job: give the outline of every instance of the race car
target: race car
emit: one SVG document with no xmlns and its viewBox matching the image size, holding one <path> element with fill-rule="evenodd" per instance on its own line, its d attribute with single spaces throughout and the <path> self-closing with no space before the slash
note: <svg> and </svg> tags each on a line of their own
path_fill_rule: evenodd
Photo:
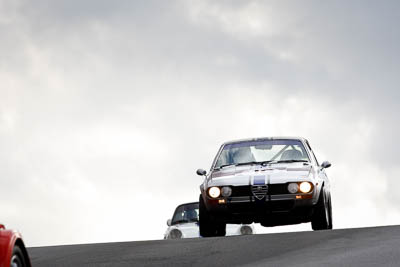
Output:
<svg viewBox="0 0 400 267">
<path fill-rule="evenodd" d="M 164 235 L 164 239 L 170 239 L 193 238 L 200 237 L 198 224 L 199 204 L 198 202 L 193 202 L 191 203 L 187 203 L 180 205 L 176 208 L 174 213 L 172 219 L 168 219 L 167 223 L 168 227 Z M 226 227 L 226 235 L 248 235 L 254 233 L 254 229 L 253 225 L 236 225 L 228 224 Z"/>
<path fill-rule="evenodd" d="M 11 230 L 7 230 L 4 225 L 0 224 L 0 267 L 31 267 L 31 263 L 29 258 L 28 253 L 24 244 L 21 234 L 15 231 Z"/>
<path fill-rule="evenodd" d="M 324 170 L 332 165 L 327 161 L 319 164 L 309 143 L 305 138 L 299 138 L 272 137 L 270 138 L 257 138 L 233 141 L 222 144 L 213 162 L 209 173 L 202 169 L 197 169 L 197 174 L 205 177 L 204 182 L 200 185 L 199 212 L 200 235 L 205 237 L 226 235 L 226 223 L 241 224 L 259 223 L 264 226 L 272 226 L 296 224 L 310 222 L 313 230 L 332 229 L 332 216 L 330 182 Z"/>
</svg>

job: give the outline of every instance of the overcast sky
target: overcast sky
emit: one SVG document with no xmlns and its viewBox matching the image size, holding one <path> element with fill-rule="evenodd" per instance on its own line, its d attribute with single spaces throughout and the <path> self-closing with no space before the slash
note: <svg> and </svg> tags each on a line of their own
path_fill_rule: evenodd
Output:
<svg viewBox="0 0 400 267">
<path fill-rule="evenodd" d="M 398 1 L 180 1 L 104 1 L 0 0 L 0 222 L 21 231 L 28 246 L 137 240 L 161 239 L 176 205 L 198 199 L 201 178 L 194 173 L 197 168 L 208 169 L 221 143 L 233 139 L 268 136 L 302 136 L 309 140 L 320 161 L 329 160 L 333 165 L 327 172 L 332 184 L 334 227 L 339 228 L 400 224 L 400 169 L 398 165 L 399 137 L 400 32 L 399 27 L 400 5 Z M 290 227 L 256 228 L 260 232 L 311 230 L 309 223 Z"/>
</svg>

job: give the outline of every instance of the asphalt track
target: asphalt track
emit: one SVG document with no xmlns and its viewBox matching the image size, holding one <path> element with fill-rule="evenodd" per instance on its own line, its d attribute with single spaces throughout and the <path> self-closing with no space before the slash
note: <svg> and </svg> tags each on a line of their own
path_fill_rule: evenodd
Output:
<svg viewBox="0 0 400 267">
<path fill-rule="evenodd" d="M 28 248 L 33 266 L 165 266 L 400 266 L 400 226 L 386 226 L 383 227 L 360 228 L 313 232 L 302 232 L 240 236 L 175 240 L 166 240 L 92 244 L 45 247 Z"/>
</svg>

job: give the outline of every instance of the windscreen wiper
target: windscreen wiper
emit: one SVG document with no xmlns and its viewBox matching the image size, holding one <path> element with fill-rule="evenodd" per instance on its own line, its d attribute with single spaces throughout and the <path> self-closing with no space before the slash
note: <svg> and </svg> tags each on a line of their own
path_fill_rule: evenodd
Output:
<svg viewBox="0 0 400 267">
<path fill-rule="evenodd" d="M 276 162 L 275 161 L 269 160 L 267 161 L 258 162 L 263 166 L 265 166 L 272 162 Z"/>
<path fill-rule="evenodd" d="M 232 164 L 228 164 L 222 165 L 217 168 L 214 169 L 219 170 L 225 167 L 236 166 L 246 165 L 257 164 L 265 165 L 271 162 L 272 161 L 249 161 L 251 162 L 247 162 Z"/>
<path fill-rule="evenodd" d="M 218 170 L 219 170 L 223 168 L 232 166 L 236 166 L 236 164 L 232 164 L 234 163 L 230 164 L 225 164 L 220 166 L 216 168 L 213 169 Z"/>
<path fill-rule="evenodd" d="M 244 165 L 255 164 L 259 164 L 263 162 L 251 161 L 251 162 L 235 163 L 230 164 L 226 164 L 222 165 L 217 168 L 214 169 L 218 170 L 221 169 L 225 167 L 237 166 Z"/>
<path fill-rule="evenodd" d="M 310 162 L 307 160 L 280 160 L 276 161 L 274 161 L 268 162 L 272 164 L 279 163 L 288 163 L 303 162 Z"/>
<path fill-rule="evenodd" d="M 252 161 L 251 162 L 247 162 L 239 163 L 235 164 L 235 166 L 245 165 L 258 164 L 260 164 L 264 162 Z"/>
</svg>

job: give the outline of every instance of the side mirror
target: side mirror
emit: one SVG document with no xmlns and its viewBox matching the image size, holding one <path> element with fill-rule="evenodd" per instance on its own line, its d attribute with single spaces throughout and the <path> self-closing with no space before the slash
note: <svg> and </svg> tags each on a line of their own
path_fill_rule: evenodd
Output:
<svg viewBox="0 0 400 267">
<path fill-rule="evenodd" d="M 331 163 L 327 161 L 324 161 L 321 165 L 322 169 L 328 168 L 331 167 Z"/>
<path fill-rule="evenodd" d="M 167 225 L 170 226 L 171 226 L 171 219 L 168 219 L 167 221 Z"/>
<path fill-rule="evenodd" d="M 202 176 L 206 175 L 207 172 L 203 169 L 199 169 L 196 171 L 197 175 Z"/>
</svg>

